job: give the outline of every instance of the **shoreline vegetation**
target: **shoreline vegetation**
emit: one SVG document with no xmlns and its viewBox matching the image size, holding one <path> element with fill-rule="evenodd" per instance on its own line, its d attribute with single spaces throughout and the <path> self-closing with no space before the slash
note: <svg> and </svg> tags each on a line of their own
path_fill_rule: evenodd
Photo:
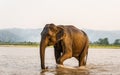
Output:
<svg viewBox="0 0 120 75">
<path fill-rule="evenodd" d="M 39 43 L 37 42 L 2 42 L 1 44 L 0 42 L 0 47 L 3 47 L 1 46 L 6 47 L 13 47 L 11 46 L 16 47 L 39 47 Z"/>
<path fill-rule="evenodd" d="M 120 49 L 120 46 L 118 45 L 94 45 L 90 44 L 90 48 L 101 48 L 106 49 L 104 48 L 109 49 Z"/>
<path fill-rule="evenodd" d="M 0 47 L 39 47 L 39 42 L 11 42 L 13 43 L 7 42 L 2 43 L 4 42 L 0 43 Z M 90 48 L 100 48 L 113 49 L 120 49 L 120 45 L 115 45 L 111 44 L 107 45 L 93 44 L 90 43 L 89 49 Z M 51 45 L 50 47 L 52 47 Z"/>
</svg>

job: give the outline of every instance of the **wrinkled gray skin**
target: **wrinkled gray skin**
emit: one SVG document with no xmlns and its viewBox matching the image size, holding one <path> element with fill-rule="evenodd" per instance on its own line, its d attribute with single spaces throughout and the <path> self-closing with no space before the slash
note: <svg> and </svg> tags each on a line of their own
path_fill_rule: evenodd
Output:
<svg viewBox="0 0 120 75">
<path fill-rule="evenodd" d="M 41 33 L 40 51 L 41 67 L 43 69 L 45 69 L 45 48 L 48 46 L 54 46 L 54 52 L 57 65 L 58 64 L 63 65 L 64 60 L 69 59 L 67 58 L 75 57 L 79 62 L 79 66 L 85 66 L 86 64 L 88 52 L 88 47 L 89 45 L 88 38 L 85 32 L 71 25 L 67 25 L 65 26 L 61 25 L 57 25 L 50 23 L 52 24 L 46 24 L 42 32 Z"/>
</svg>

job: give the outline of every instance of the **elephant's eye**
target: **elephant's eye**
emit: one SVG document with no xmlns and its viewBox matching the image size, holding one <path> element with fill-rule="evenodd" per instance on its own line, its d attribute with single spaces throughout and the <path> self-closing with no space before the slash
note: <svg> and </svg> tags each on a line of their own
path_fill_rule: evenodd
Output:
<svg viewBox="0 0 120 75">
<path fill-rule="evenodd" d="M 49 37 L 49 41 L 52 41 L 51 37 L 50 39 Z"/>
</svg>

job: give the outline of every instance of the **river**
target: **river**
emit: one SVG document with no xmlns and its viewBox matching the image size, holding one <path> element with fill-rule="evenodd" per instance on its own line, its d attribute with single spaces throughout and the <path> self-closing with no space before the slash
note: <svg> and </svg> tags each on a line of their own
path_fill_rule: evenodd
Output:
<svg viewBox="0 0 120 75">
<path fill-rule="evenodd" d="M 40 66 L 39 49 L 40 48 L 28 47 L 18 47 L 12 46 L 8 47 L 3 46 L 5 47 L 0 46 L 0 75 L 120 75 L 120 49 L 89 49 L 88 59 L 87 61 L 87 65 L 85 69 L 79 69 L 75 67 L 78 66 L 78 61 L 74 58 L 66 59 L 68 60 L 64 61 L 64 65 L 68 67 L 61 67 L 57 68 L 56 65 L 54 56 L 54 52 L 53 48 L 46 48 L 45 65 L 49 68 L 45 70 L 41 70 Z M 68 68 L 69 67 L 71 68 Z"/>
</svg>

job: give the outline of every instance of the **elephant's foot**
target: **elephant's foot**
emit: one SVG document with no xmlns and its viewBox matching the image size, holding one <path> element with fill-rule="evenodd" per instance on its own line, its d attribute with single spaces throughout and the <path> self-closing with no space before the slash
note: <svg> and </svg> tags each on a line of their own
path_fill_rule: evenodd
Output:
<svg viewBox="0 0 120 75">
<path fill-rule="evenodd" d="M 85 66 L 80 66 L 79 69 L 86 70 L 87 70 L 89 69 Z"/>
<path fill-rule="evenodd" d="M 80 66 L 79 69 L 85 69 L 85 66 Z"/>
<path fill-rule="evenodd" d="M 62 64 L 57 64 L 57 68 L 61 68 L 68 69 L 76 69 L 74 67 L 61 65 Z"/>
<path fill-rule="evenodd" d="M 58 68 L 63 67 L 64 67 L 64 65 L 58 64 L 57 65 Z"/>
</svg>

